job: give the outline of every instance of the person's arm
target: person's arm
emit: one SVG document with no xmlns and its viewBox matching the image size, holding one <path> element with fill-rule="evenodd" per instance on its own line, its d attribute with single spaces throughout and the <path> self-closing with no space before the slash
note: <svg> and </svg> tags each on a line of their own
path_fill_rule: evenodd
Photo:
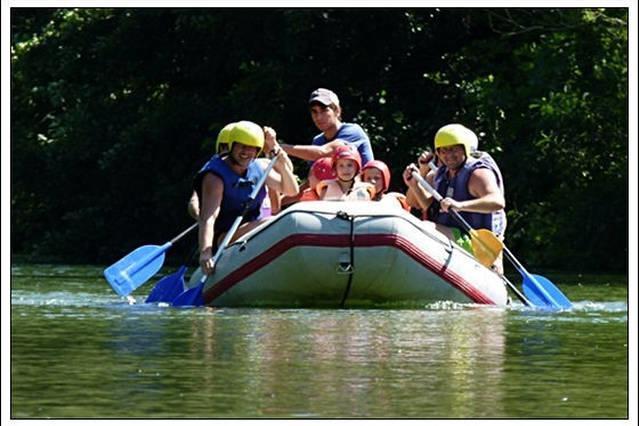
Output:
<svg viewBox="0 0 639 426">
<path fill-rule="evenodd" d="M 432 185 L 434 181 L 435 172 L 430 168 L 429 163 L 434 160 L 434 155 L 428 151 L 423 151 L 418 158 L 419 172 L 422 177 L 423 177 Z M 407 184 L 408 188 L 406 194 L 406 201 L 409 206 L 420 209 L 423 209 L 422 204 L 424 203 L 420 203 L 419 198 L 423 198 L 422 196 L 415 194 L 415 190 Z M 426 203 L 429 207 L 432 202 L 432 196 L 422 188 L 420 192 L 428 198 L 428 202 Z M 422 187 L 418 185 L 420 189 Z"/>
<path fill-rule="evenodd" d="M 207 173 L 202 180 L 202 204 L 198 220 L 199 224 L 198 237 L 200 255 L 199 262 L 205 274 L 210 275 L 213 271 L 215 266 L 213 262 L 212 244 L 214 237 L 214 227 L 216 219 L 219 214 L 221 204 L 223 196 L 224 186 L 223 182 L 221 178 L 211 173 Z"/>
<path fill-rule="evenodd" d="M 198 220 L 199 214 L 199 199 L 195 190 L 193 192 L 189 201 L 187 208 L 188 213 L 193 219 Z"/>
<path fill-rule="evenodd" d="M 432 195 L 419 184 L 417 180 L 412 177 L 412 172 L 420 172 L 414 164 L 407 166 L 403 174 L 404 181 L 408 188 L 407 193 L 407 201 L 410 206 L 424 210 L 427 210 L 430 206 L 433 200 Z M 426 179 L 432 186 L 434 173 L 426 175 Z"/>
<path fill-rule="evenodd" d="M 280 150 L 273 168 L 267 177 L 266 182 L 269 188 L 271 188 L 277 192 L 288 196 L 292 196 L 298 194 L 299 188 L 296 178 L 292 171 L 287 165 L 287 161 L 290 161 L 285 151 Z"/>
<path fill-rule="evenodd" d="M 461 211 L 483 213 L 490 213 L 498 211 L 505 208 L 505 200 L 498 186 L 496 177 L 490 169 L 485 168 L 481 168 L 473 171 L 469 179 L 468 186 L 470 194 L 477 198 L 464 201 L 457 201 L 450 198 L 445 198 L 440 202 L 442 211 L 448 211 L 449 207 Z"/>
<path fill-rule="evenodd" d="M 327 192 L 328 186 L 327 182 L 325 181 L 321 181 L 317 184 L 316 188 L 316 192 L 318 195 L 319 200 L 324 200 L 324 198 Z"/>
<path fill-rule="evenodd" d="M 332 156 L 336 148 L 346 144 L 340 140 L 335 140 L 320 146 L 314 145 L 295 145 L 281 144 L 282 149 L 288 154 L 301 159 L 310 161 L 314 161 L 320 158 Z"/>
<path fill-rule="evenodd" d="M 266 126 L 263 129 L 264 133 L 265 141 L 264 151 L 270 154 L 272 151 L 278 152 L 282 147 L 277 141 L 276 137 L 276 133 L 274 129 L 270 127 Z M 292 162 L 287 156 L 285 159 L 286 163 L 286 167 L 293 171 L 294 169 Z"/>
<path fill-rule="evenodd" d="M 281 210 L 281 200 L 280 193 L 276 191 L 272 190 L 268 190 L 268 194 L 271 207 L 271 214 L 274 215 L 278 214 Z"/>
</svg>

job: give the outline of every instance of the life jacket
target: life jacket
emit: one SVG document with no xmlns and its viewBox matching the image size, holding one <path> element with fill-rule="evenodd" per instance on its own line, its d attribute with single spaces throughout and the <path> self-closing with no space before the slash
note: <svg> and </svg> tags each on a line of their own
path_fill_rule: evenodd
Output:
<svg viewBox="0 0 639 426">
<path fill-rule="evenodd" d="M 308 189 L 303 190 L 301 196 L 299 200 L 300 202 L 305 201 L 316 201 L 320 199 L 315 189 L 310 188 L 306 188 Z"/>
<path fill-rule="evenodd" d="M 489 160 L 483 156 L 478 159 L 468 159 L 463 166 L 454 177 L 449 178 L 446 167 L 442 166 L 438 169 L 434 178 L 434 187 L 444 198 L 449 197 L 457 201 L 464 201 L 476 198 L 468 191 L 468 182 L 473 171 L 482 168 L 487 168 L 494 173 L 499 187 L 503 195 L 503 182 L 502 175 L 491 156 Z M 506 217 L 504 209 L 490 213 L 482 213 L 459 211 L 460 215 L 475 229 L 487 229 L 499 236 L 503 236 L 505 231 L 506 223 Z M 428 211 L 428 218 L 437 223 L 450 227 L 461 227 L 456 220 L 451 214 L 440 211 L 440 207 L 438 202 L 434 201 Z"/>
<path fill-rule="evenodd" d="M 354 182 L 350 190 L 345 193 L 343 191 L 336 179 L 322 180 L 317 186 L 317 193 L 320 194 L 325 186 L 326 190 L 323 200 L 327 201 L 356 201 L 354 200 L 366 201 L 371 200 L 374 196 L 375 190 L 372 184 L 356 181 Z"/>
<path fill-rule="evenodd" d="M 236 218 L 242 214 L 246 206 L 250 203 L 249 208 L 243 218 L 242 223 L 253 221 L 259 217 L 262 203 L 266 195 L 266 187 L 262 187 L 253 201 L 248 199 L 258 182 L 265 173 L 255 161 L 251 162 L 244 176 L 237 175 L 220 156 L 216 154 L 205 164 L 197 174 L 194 181 L 194 188 L 198 195 L 201 204 L 202 196 L 201 192 L 203 176 L 207 173 L 212 173 L 222 179 L 224 186 L 223 196 L 218 217 L 215 222 L 214 231 L 216 235 L 229 230 Z"/>
<path fill-rule="evenodd" d="M 411 209 L 404 194 L 397 192 L 390 192 L 382 195 L 379 201 L 392 204 L 400 207 L 409 212 Z"/>
</svg>

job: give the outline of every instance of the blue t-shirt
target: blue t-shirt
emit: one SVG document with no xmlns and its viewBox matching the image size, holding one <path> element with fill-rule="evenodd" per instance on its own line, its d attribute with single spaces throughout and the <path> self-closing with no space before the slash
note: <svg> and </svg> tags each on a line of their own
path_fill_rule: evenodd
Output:
<svg viewBox="0 0 639 426">
<path fill-rule="evenodd" d="M 336 139 L 340 139 L 357 148 L 362 161 L 362 166 L 366 164 L 369 161 L 374 160 L 374 157 L 370 141 L 364 130 L 359 125 L 351 123 L 343 123 L 332 140 L 327 140 L 323 133 L 318 135 L 313 138 L 312 145 L 321 146 Z"/>
</svg>

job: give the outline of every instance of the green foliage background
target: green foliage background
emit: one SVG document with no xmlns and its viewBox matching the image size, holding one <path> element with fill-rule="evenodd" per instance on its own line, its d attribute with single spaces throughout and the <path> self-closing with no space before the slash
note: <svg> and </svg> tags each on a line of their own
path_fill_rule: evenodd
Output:
<svg viewBox="0 0 639 426">
<path fill-rule="evenodd" d="M 341 97 L 346 121 L 358 122 L 369 132 L 376 156 L 392 165 L 394 190 L 404 191 L 400 171 L 431 143 L 436 129 L 449 122 L 462 122 L 480 134 L 480 148 L 491 152 L 499 163 L 506 180 L 509 225 L 506 242 L 527 264 L 574 271 L 624 271 L 628 266 L 628 9 L 231 9 L 80 9 L 12 8 L 11 13 L 11 198 L 12 252 L 33 260 L 52 259 L 69 263 L 84 262 L 111 263 L 140 244 L 164 242 L 192 223 L 185 211 L 193 175 L 211 153 L 216 132 L 227 122 L 246 119 L 274 127 L 281 141 L 307 144 L 316 132 L 307 112 L 307 95 L 317 87 L 330 87 Z M 175 257 L 192 249 L 192 240 L 175 251 Z"/>
</svg>

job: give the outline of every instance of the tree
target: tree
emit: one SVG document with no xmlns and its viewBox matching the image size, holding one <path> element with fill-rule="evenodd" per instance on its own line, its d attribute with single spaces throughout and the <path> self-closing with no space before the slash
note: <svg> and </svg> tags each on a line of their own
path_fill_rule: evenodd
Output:
<svg viewBox="0 0 639 426">
<path fill-rule="evenodd" d="M 480 133 L 481 147 L 493 153 L 505 173 L 509 217 L 508 244 L 514 251 L 526 253 L 526 261 L 548 266 L 621 270 L 626 267 L 627 233 L 627 11 L 623 9 L 131 9 L 12 9 L 12 247 L 15 253 L 32 254 L 36 259 L 56 255 L 62 262 L 108 262 L 145 241 L 159 242 L 191 223 L 185 212 L 193 175 L 211 153 L 215 135 L 226 122 L 248 119 L 277 128 L 279 138 L 294 143 L 309 142 L 315 131 L 309 118 L 305 100 L 316 87 L 330 87 L 340 95 L 346 120 L 358 122 L 368 131 L 377 157 L 391 164 L 394 190 L 404 190 L 399 172 L 432 142 L 436 129 L 449 122 L 462 122 Z M 190 243 L 186 243 L 172 255 L 182 256 Z M 611 259 L 601 253 L 618 253 Z"/>
</svg>

